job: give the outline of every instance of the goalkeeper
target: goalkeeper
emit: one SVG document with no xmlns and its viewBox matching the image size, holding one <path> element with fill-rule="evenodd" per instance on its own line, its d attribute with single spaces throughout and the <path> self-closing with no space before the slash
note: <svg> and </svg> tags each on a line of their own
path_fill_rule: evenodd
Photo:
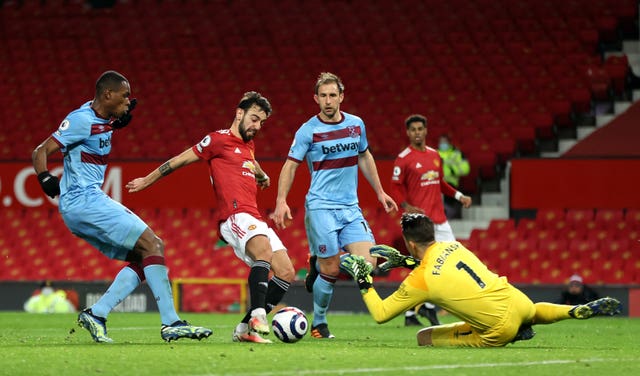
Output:
<svg viewBox="0 0 640 376">
<path fill-rule="evenodd" d="M 535 334 L 531 326 L 535 324 L 547 324 L 566 319 L 583 319 L 604 315 L 609 316 L 620 313 L 621 306 L 618 300 L 608 297 L 582 305 L 561 305 L 543 302 L 534 304 L 525 294 L 507 282 L 507 278 L 499 276 L 492 272 L 470 251 L 458 242 L 434 242 L 434 224 L 425 214 L 405 213 L 401 220 L 403 237 L 411 256 L 403 256 L 396 249 L 379 244 L 371 248 L 372 256 L 387 259 L 380 267 L 386 269 L 401 266 L 414 268 L 394 293 L 383 300 L 373 287 L 370 273 L 373 267 L 360 256 L 348 255 L 341 260 L 341 267 L 355 279 L 362 293 L 364 302 L 376 322 L 383 323 L 401 314 L 408 309 L 426 301 L 439 305 L 463 321 L 424 328 L 417 333 L 418 346 L 451 346 L 490 347 L 503 346 L 514 341 L 531 339 Z"/>
</svg>

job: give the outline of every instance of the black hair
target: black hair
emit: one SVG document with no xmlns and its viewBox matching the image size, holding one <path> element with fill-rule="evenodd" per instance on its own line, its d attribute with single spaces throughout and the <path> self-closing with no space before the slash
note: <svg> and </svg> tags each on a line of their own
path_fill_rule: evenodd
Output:
<svg viewBox="0 0 640 376">
<path fill-rule="evenodd" d="M 403 236 L 409 241 L 423 244 L 427 244 L 435 240 L 435 234 L 434 225 L 431 219 L 427 215 L 419 213 L 404 213 L 401 218 L 401 224 Z"/>
<path fill-rule="evenodd" d="M 237 107 L 245 111 L 249 110 L 253 105 L 256 105 L 269 116 L 272 112 L 272 108 L 270 103 L 267 98 L 263 97 L 260 93 L 253 91 L 249 91 L 244 94 Z"/>
<path fill-rule="evenodd" d="M 407 129 L 409 129 L 410 124 L 414 122 L 421 122 L 426 128 L 427 124 L 427 120 L 425 116 L 418 114 L 413 114 L 406 118 L 405 123 Z"/>
<path fill-rule="evenodd" d="M 128 82 L 128 80 L 121 74 L 115 71 L 111 70 L 105 72 L 100 76 L 96 82 L 96 96 L 101 94 L 107 90 L 119 90 L 123 82 Z"/>
</svg>

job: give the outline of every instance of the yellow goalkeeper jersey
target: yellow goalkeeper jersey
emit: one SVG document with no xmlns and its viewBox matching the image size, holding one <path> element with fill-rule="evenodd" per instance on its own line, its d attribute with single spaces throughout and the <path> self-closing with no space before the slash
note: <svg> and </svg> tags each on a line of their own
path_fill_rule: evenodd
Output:
<svg viewBox="0 0 640 376">
<path fill-rule="evenodd" d="M 505 277 L 501 277 L 491 271 L 470 251 L 458 242 L 436 242 L 426 250 L 424 258 L 421 262 L 404 280 L 397 291 L 382 301 L 374 288 L 370 289 L 363 295 L 365 303 L 376 322 L 385 322 L 410 308 L 427 301 L 437 305 L 458 317 L 477 329 L 483 331 L 500 324 L 507 312 L 513 298 L 523 298 L 522 293 L 510 284 Z"/>
</svg>

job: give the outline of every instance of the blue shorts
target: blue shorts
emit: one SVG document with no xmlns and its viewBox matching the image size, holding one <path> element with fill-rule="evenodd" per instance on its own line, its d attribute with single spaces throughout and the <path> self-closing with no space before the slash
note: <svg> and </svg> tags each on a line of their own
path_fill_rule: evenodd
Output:
<svg viewBox="0 0 640 376">
<path fill-rule="evenodd" d="M 67 194 L 60 200 L 60 212 L 66 225 L 73 234 L 85 240 L 106 256 L 112 259 L 124 260 L 148 226 L 139 217 L 124 206 L 111 198 L 100 190 L 91 190 L 76 194 L 74 193 Z"/>
<path fill-rule="evenodd" d="M 374 236 L 359 207 L 355 205 L 341 209 L 326 209 L 306 210 L 305 217 L 305 225 L 311 254 L 323 259 L 337 255 L 343 247 L 356 242 L 367 241 L 375 244 Z"/>
</svg>

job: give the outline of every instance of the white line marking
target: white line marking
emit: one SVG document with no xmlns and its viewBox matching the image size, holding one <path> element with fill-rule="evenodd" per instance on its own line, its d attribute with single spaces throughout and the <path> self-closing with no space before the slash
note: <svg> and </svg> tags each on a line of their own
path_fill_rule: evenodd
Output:
<svg viewBox="0 0 640 376">
<path fill-rule="evenodd" d="M 591 359 L 563 359 L 523 362 L 487 363 L 465 364 L 459 364 L 455 365 L 449 364 L 439 364 L 419 366 L 393 367 L 381 368 L 382 367 L 372 368 L 343 369 L 280 371 L 250 373 L 252 372 L 213 374 L 200 375 L 203 376 L 215 376 L 219 375 L 230 376 L 234 375 L 253 376 L 261 376 L 312 375 L 329 374 L 333 375 L 340 374 L 352 374 L 373 373 L 390 372 L 413 371 L 421 371 L 445 369 L 462 369 L 483 368 L 514 367 L 565 364 L 576 363 L 613 362 L 638 361 L 635 359 L 612 359 L 593 358 Z"/>
</svg>

